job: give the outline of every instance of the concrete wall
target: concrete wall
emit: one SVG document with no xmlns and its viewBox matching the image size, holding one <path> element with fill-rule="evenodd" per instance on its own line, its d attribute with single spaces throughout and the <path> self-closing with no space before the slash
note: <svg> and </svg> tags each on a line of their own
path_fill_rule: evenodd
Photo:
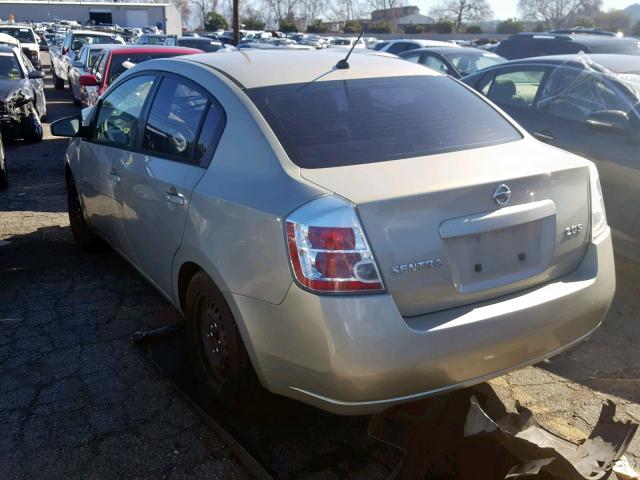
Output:
<svg viewBox="0 0 640 480">
<path fill-rule="evenodd" d="M 129 24 L 128 18 L 133 18 L 132 14 L 127 15 L 127 11 L 146 11 L 147 25 L 153 25 L 160 24 L 165 32 L 171 34 L 180 34 L 182 25 L 182 19 L 180 14 L 174 6 L 169 4 L 145 4 L 94 2 L 90 3 L 84 2 L 12 2 L 0 1 L 0 20 L 7 20 L 8 16 L 14 14 L 16 22 L 30 21 L 35 22 L 52 22 L 58 20 L 75 20 L 83 24 L 89 19 L 91 12 L 111 13 L 112 22 L 121 26 L 141 27 L 145 25 Z"/>
</svg>

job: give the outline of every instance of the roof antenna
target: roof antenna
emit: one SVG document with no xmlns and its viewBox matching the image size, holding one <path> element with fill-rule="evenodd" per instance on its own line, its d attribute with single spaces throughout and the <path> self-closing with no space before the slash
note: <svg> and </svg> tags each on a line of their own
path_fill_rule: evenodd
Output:
<svg viewBox="0 0 640 480">
<path fill-rule="evenodd" d="M 356 41 L 351 47 L 347 55 L 344 59 L 342 59 L 336 64 L 335 68 L 340 69 L 349 69 L 350 67 L 348 60 L 353 50 L 360 40 L 364 33 L 365 32 L 361 32 Z"/>
</svg>

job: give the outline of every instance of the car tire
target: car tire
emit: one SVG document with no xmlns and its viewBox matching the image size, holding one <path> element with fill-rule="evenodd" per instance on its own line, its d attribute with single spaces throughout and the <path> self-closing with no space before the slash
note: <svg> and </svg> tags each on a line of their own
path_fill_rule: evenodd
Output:
<svg viewBox="0 0 640 480">
<path fill-rule="evenodd" d="M 238 328 L 231 311 L 222 294 L 208 276 L 202 271 L 195 274 L 188 287 L 186 298 L 186 320 L 185 336 L 190 359 L 199 381 L 203 384 L 205 391 L 213 395 L 224 407 L 236 409 L 243 407 L 249 399 L 255 399 L 254 393 L 259 393 L 260 387 Z"/>
<path fill-rule="evenodd" d="M 5 190 L 8 186 L 8 175 L 6 167 L 5 158 L 5 154 L 3 142 L 0 135 L 0 190 Z"/>
<path fill-rule="evenodd" d="M 54 69 L 52 65 L 52 77 L 54 85 L 55 90 L 63 90 L 64 88 L 64 80 L 58 77 L 55 72 L 55 67 Z"/>
<path fill-rule="evenodd" d="M 44 133 L 42 124 L 40 120 L 39 115 L 35 107 L 33 107 L 30 115 L 26 118 L 22 120 L 21 127 L 21 135 L 24 140 L 30 143 L 35 143 L 40 142 L 43 138 Z"/>
<path fill-rule="evenodd" d="M 105 246 L 104 241 L 92 231 L 86 222 L 83 207 L 78 194 L 74 180 L 71 176 L 67 182 L 67 203 L 70 227 L 75 244 L 81 248 L 88 251 L 96 251 L 103 250 Z"/>
</svg>

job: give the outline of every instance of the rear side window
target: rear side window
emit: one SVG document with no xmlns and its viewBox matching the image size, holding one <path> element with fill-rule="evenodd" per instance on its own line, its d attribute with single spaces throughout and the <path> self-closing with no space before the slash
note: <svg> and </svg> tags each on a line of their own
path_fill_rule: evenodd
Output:
<svg viewBox="0 0 640 480">
<path fill-rule="evenodd" d="M 143 138 L 143 149 L 187 163 L 200 165 L 205 155 L 208 151 L 208 144 L 217 143 L 220 128 L 224 123 L 224 113 L 218 104 L 210 101 L 208 97 L 191 84 L 172 77 L 165 77 L 162 82 L 156 94 L 150 110 Z M 198 140 L 199 133 L 204 120 L 205 126 L 201 140 Z"/>
<path fill-rule="evenodd" d="M 545 74 L 545 69 L 534 70 L 530 70 L 514 71 L 498 74 L 490 84 L 483 90 L 483 94 L 488 86 L 488 97 L 498 104 L 526 108 L 531 107 L 534 102 Z"/>
<path fill-rule="evenodd" d="M 467 149 L 515 141 L 521 138 L 519 132 L 502 116 L 481 99 L 450 78 L 438 76 L 408 76 L 336 81 L 328 81 L 263 87 L 247 90 L 248 94 L 268 121 L 292 161 L 301 168 L 320 168 L 371 163 Z"/>
</svg>

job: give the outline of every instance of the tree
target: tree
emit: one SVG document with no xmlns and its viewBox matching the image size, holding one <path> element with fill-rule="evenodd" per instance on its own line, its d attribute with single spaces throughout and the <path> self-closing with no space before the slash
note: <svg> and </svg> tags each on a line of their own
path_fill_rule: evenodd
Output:
<svg viewBox="0 0 640 480">
<path fill-rule="evenodd" d="M 631 25 L 631 17 L 623 10 L 617 10 L 613 9 L 606 12 L 600 12 L 596 17 L 594 22 L 596 27 L 605 30 L 616 32 L 629 32 Z"/>
<path fill-rule="evenodd" d="M 323 23 L 322 19 L 315 19 L 315 20 L 308 25 L 307 26 L 307 30 L 306 28 L 307 33 L 325 33 L 329 30 L 328 26 Z"/>
<path fill-rule="evenodd" d="M 352 20 L 347 20 L 349 21 L 346 21 L 343 28 L 343 32 L 353 34 L 357 33 L 361 33 L 363 31 L 363 27 L 360 22 Z"/>
<path fill-rule="evenodd" d="M 391 27 L 388 23 L 384 22 L 379 22 L 381 23 L 372 24 L 368 25 L 365 29 L 367 33 L 372 33 L 376 34 L 385 33 L 390 33 L 391 31 Z"/>
<path fill-rule="evenodd" d="M 425 32 L 425 26 L 423 25 L 418 25 L 410 24 L 405 27 L 404 32 L 404 33 L 411 34 L 420 34 Z"/>
<path fill-rule="evenodd" d="M 250 30 L 265 30 L 265 22 L 261 19 L 257 17 L 249 17 L 244 19 L 239 23 L 243 24 L 245 29 Z"/>
<path fill-rule="evenodd" d="M 444 34 L 448 34 L 453 33 L 453 30 L 454 26 L 452 22 L 444 20 L 440 20 L 442 21 L 439 21 L 433 25 L 433 30 L 437 33 Z"/>
<path fill-rule="evenodd" d="M 631 31 L 632 35 L 637 37 L 640 36 L 640 21 L 639 21 L 637 22 L 636 22 Z"/>
<path fill-rule="evenodd" d="M 483 28 L 478 25 L 471 25 L 467 27 L 465 33 L 468 34 L 482 34 L 483 32 Z"/>
<path fill-rule="evenodd" d="M 524 30 L 524 26 L 521 22 L 514 18 L 505 20 L 499 23 L 497 27 L 497 33 L 502 34 L 516 34 L 521 32 Z"/>
<path fill-rule="evenodd" d="M 225 18 L 221 15 L 214 11 L 212 11 L 207 14 L 205 22 L 205 26 L 206 30 L 214 31 L 219 30 L 224 30 L 228 29 L 228 24 Z"/>
<path fill-rule="evenodd" d="M 279 22 L 279 30 L 284 33 L 291 33 L 299 31 L 297 25 L 293 19 L 294 18 L 286 18 Z"/>
<path fill-rule="evenodd" d="M 368 4 L 366 4 L 366 0 L 329 0 L 327 16 L 330 19 L 336 21 L 347 21 L 356 18 L 362 18 L 368 15 L 370 8 Z"/>
<path fill-rule="evenodd" d="M 476 22 L 484 20 L 488 18 L 493 14 L 487 0 L 444 0 L 441 5 L 432 10 L 432 15 L 441 20 L 447 20 L 453 23 L 454 32 L 460 32 L 463 24 L 466 22 Z"/>
<path fill-rule="evenodd" d="M 283 21 L 287 26 L 293 24 L 295 29 L 291 31 L 298 31 L 294 21 L 298 7 L 300 6 L 301 0 L 264 0 L 264 5 L 269 13 L 278 25 L 282 25 Z M 279 29 L 284 32 L 282 28 Z"/>
<path fill-rule="evenodd" d="M 571 27 L 578 18 L 593 18 L 600 10 L 602 4 L 602 0 L 519 0 L 518 4 L 518 8 L 522 16 L 525 20 L 541 22 L 547 28 L 555 29 L 565 27 Z"/>
</svg>

